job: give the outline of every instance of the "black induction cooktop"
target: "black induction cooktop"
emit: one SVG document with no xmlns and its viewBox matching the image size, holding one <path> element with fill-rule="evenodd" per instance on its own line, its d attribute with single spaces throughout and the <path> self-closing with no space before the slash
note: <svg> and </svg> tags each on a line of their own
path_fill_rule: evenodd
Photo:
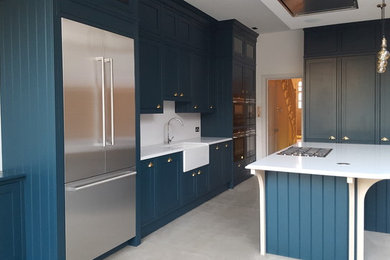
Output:
<svg viewBox="0 0 390 260">
<path fill-rule="evenodd" d="M 294 156 L 314 157 L 326 157 L 332 150 L 333 149 L 325 148 L 303 147 L 300 147 L 292 146 L 278 153 L 277 154 L 277 155 Z"/>
</svg>

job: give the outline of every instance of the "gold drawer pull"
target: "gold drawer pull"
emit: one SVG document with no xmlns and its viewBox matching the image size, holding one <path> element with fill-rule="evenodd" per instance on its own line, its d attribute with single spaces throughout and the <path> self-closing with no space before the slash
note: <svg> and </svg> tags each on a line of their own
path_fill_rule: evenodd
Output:
<svg viewBox="0 0 390 260">
<path fill-rule="evenodd" d="M 351 139 L 347 136 L 345 136 L 341 139 L 343 140 L 347 140 L 346 141 Z"/>
<path fill-rule="evenodd" d="M 180 97 L 183 97 L 184 95 L 184 93 L 180 93 Z"/>
<path fill-rule="evenodd" d="M 387 137 L 383 137 L 382 139 L 381 137 L 381 141 L 386 142 L 390 141 L 389 140 Z"/>
<path fill-rule="evenodd" d="M 155 107 L 158 109 L 162 108 L 161 107 L 161 105 L 159 104 Z"/>
<path fill-rule="evenodd" d="M 196 173 L 192 173 L 192 177 L 195 177 L 196 175 Z"/>
<path fill-rule="evenodd" d="M 219 150 L 219 146 L 216 146 L 216 150 Z"/>
<path fill-rule="evenodd" d="M 178 95 L 178 93 L 174 93 L 174 96 L 177 97 Z"/>
<path fill-rule="evenodd" d="M 215 107 L 212 105 L 208 108 L 213 109 Z"/>
<path fill-rule="evenodd" d="M 330 135 L 329 140 L 336 140 L 335 136 L 331 136 Z"/>
<path fill-rule="evenodd" d="M 202 173 L 201 170 L 198 170 L 198 173 L 196 174 L 200 175 Z"/>
<path fill-rule="evenodd" d="M 241 166 L 241 164 L 238 164 L 239 169 Z"/>
<path fill-rule="evenodd" d="M 198 105 L 194 105 L 193 107 L 194 109 L 198 109 Z"/>
<path fill-rule="evenodd" d="M 244 159 L 244 156 L 240 156 L 241 159 Z"/>
<path fill-rule="evenodd" d="M 167 162 L 169 163 L 173 161 L 172 158 L 168 158 Z"/>
<path fill-rule="evenodd" d="M 225 146 L 227 149 L 229 145 L 227 144 L 225 144 Z"/>
<path fill-rule="evenodd" d="M 153 167 L 154 165 L 151 161 L 148 165 L 149 168 Z"/>
</svg>

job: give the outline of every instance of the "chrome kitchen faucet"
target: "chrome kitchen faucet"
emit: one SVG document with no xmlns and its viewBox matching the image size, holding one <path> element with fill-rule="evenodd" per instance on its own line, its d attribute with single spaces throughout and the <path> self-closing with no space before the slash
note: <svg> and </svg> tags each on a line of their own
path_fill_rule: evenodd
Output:
<svg viewBox="0 0 390 260">
<path fill-rule="evenodd" d="M 178 121 L 181 125 L 181 126 L 185 126 L 184 125 L 183 121 L 179 118 L 178 117 L 174 117 L 169 120 L 167 126 L 168 124 L 167 128 L 168 126 L 167 133 L 168 131 L 167 141 L 169 145 L 172 141 L 174 137 L 175 136 L 170 137 L 170 124 L 172 120 L 174 120 Z"/>
</svg>

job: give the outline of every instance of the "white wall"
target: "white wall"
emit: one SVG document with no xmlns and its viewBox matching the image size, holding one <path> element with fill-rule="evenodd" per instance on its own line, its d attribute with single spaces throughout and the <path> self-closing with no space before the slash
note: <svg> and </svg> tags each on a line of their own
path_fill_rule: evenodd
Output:
<svg viewBox="0 0 390 260">
<path fill-rule="evenodd" d="M 141 138 L 141 147 L 146 146 L 167 143 L 167 121 L 173 117 L 177 117 L 183 120 L 184 126 L 181 126 L 179 122 L 175 121 L 171 122 L 170 132 L 171 136 L 174 136 L 173 142 L 177 141 L 194 138 L 199 138 L 201 135 L 201 131 L 195 133 L 195 127 L 201 127 L 201 120 L 200 113 L 185 113 L 175 114 L 175 102 L 171 101 L 164 101 L 164 114 L 141 114 L 140 122 Z"/>
<path fill-rule="evenodd" d="M 267 80 L 272 79 L 299 77 L 303 77 L 304 73 L 304 61 L 303 57 L 304 53 L 304 35 L 303 30 L 293 30 L 295 31 L 275 32 L 277 33 L 260 34 L 257 45 L 257 76 L 256 80 L 257 84 L 256 91 L 257 89 L 257 106 L 261 108 L 261 116 L 257 118 L 256 122 L 257 136 L 257 160 L 267 155 Z"/>
</svg>

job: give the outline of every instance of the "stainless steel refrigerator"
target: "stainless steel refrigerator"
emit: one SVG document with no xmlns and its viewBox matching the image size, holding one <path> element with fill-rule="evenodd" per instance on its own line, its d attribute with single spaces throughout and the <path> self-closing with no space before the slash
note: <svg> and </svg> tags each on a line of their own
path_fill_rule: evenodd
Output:
<svg viewBox="0 0 390 260">
<path fill-rule="evenodd" d="M 79 260 L 92 259 L 125 242 L 135 236 L 135 148 L 134 43 L 133 39 L 62 18 L 63 77 L 64 111 L 65 173 L 65 196 L 66 252 L 68 260 Z"/>
</svg>

